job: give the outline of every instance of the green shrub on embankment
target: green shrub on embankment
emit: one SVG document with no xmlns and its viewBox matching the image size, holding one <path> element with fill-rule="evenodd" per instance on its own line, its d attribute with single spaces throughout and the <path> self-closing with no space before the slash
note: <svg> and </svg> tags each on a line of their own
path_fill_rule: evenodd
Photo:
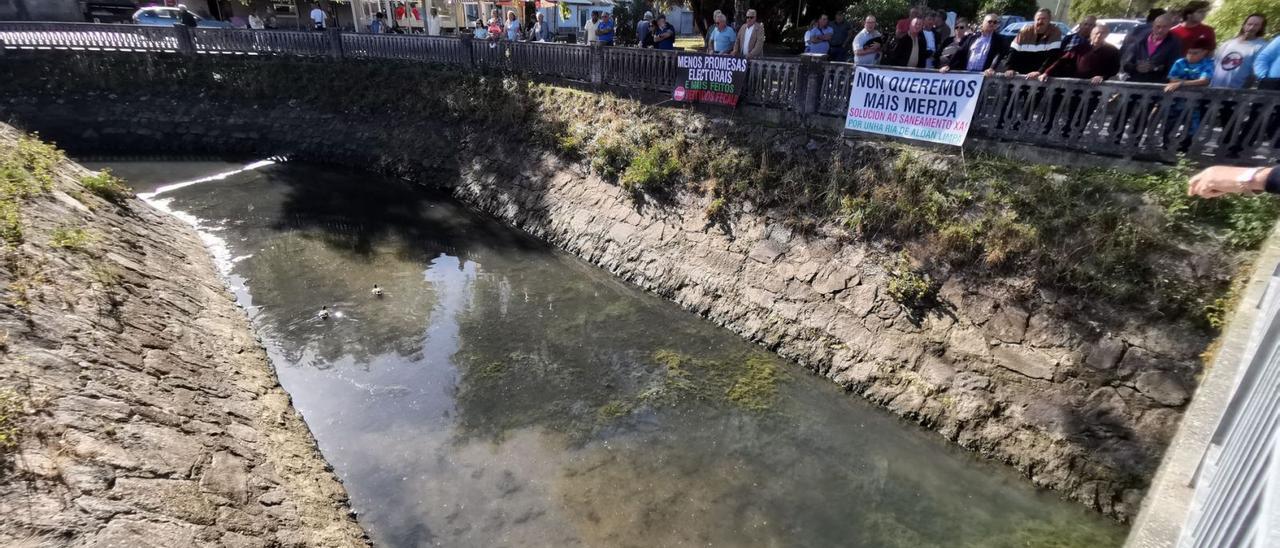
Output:
<svg viewBox="0 0 1280 548">
<path fill-rule="evenodd" d="M 22 242 L 23 232 L 20 212 L 23 201 L 50 190 L 54 182 L 54 167 L 64 158 L 60 151 L 34 137 L 22 136 L 14 142 L 0 141 L 0 239 L 5 245 L 16 246 Z"/>
</svg>

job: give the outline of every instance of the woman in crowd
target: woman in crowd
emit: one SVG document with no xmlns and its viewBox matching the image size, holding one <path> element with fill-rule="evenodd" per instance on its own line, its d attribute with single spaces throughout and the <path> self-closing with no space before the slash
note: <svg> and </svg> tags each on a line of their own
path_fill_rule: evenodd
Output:
<svg viewBox="0 0 1280 548">
<path fill-rule="evenodd" d="M 521 27 L 514 11 L 506 11 L 507 17 L 505 28 L 506 38 L 509 41 L 519 41 L 521 34 Z"/>
</svg>

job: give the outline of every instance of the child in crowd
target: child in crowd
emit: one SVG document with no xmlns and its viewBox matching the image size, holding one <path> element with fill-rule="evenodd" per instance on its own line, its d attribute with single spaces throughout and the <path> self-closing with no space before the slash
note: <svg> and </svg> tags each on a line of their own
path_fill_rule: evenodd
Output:
<svg viewBox="0 0 1280 548">
<path fill-rule="evenodd" d="M 1214 64 L 1210 54 L 1214 51 L 1215 44 L 1207 40 L 1197 40 L 1190 45 L 1185 56 L 1174 62 L 1168 75 L 1169 82 L 1165 87 L 1165 92 L 1172 92 L 1187 87 L 1197 87 L 1208 86 L 1214 71 Z"/>
<path fill-rule="evenodd" d="M 1209 86 L 1214 70 L 1214 62 L 1211 55 L 1216 44 L 1207 39 L 1197 39 L 1189 46 L 1186 55 L 1173 63 L 1168 75 L 1169 82 L 1164 89 L 1167 94 L 1184 88 Z M 1192 111 L 1182 138 L 1181 149 L 1185 151 L 1190 144 L 1192 137 L 1198 129 L 1204 107 L 1199 105 L 1191 105 Z M 1179 98 L 1172 101 L 1166 123 L 1165 134 L 1166 140 L 1177 126 L 1183 112 L 1188 107 L 1186 99 Z"/>
</svg>

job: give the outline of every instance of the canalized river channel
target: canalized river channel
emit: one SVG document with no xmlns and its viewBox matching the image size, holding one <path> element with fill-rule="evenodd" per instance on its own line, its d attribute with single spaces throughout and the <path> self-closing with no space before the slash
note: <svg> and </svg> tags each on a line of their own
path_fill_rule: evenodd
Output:
<svg viewBox="0 0 1280 548">
<path fill-rule="evenodd" d="M 348 490 L 363 525 L 381 546 L 887 546 L 891 547 L 1116 546 L 1123 540 L 1123 528 L 1049 492 L 1037 490 L 1007 467 L 984 462 L 788 363 L 725 330 L 435 192 L 365 173 L 296 163 L 266 165 L 185 185 L 175 185 L 243 168 L 238 162 L 90 162 L 111 167 L 141 192 L 155 192 L 147 199 L 196 225 L 266 346 L 279 377 Z M 323 305 L 333 312 L 326 321 L 316 316 Z M 385 289 L 382 299 L 370 293 L 374 283 Z"/>
</svg>

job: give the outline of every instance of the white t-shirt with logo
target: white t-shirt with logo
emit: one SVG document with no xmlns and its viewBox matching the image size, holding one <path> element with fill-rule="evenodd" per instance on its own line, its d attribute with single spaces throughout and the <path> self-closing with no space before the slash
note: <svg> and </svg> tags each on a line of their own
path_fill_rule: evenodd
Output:
<svg viewBox="0 0 1280 548">
<path fill-rule="evenodd" d="M 1210 85 L 1214 87 L 1234 88 L 1238 89 L 1246 87 L 1250 82 L 1253 75 L 1253 63 L 1257 54 L 1267 43 L 1265 39 L 1260 38 L 1249 41 L 1236 37 L 1222 44 L 1215 53 L 1214 70 Z"/>
</svg>

